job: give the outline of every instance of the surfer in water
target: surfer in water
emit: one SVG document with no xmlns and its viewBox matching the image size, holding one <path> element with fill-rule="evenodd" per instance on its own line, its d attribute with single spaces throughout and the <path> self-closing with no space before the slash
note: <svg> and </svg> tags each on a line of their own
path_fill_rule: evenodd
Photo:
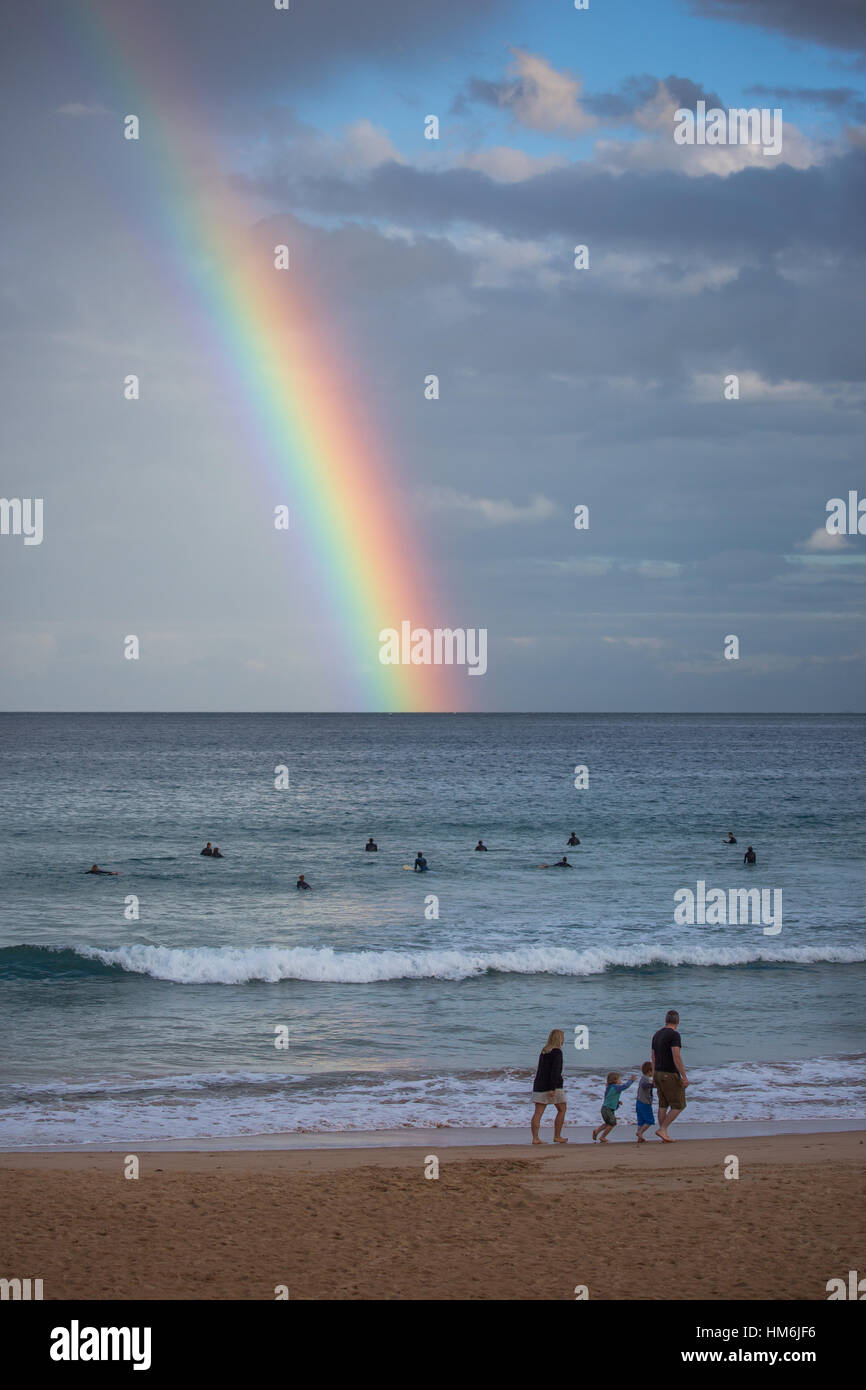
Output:
<svg viewBox="0 0 866 1390">
<path fill-rule="evenodd" d="M 212 853 L 211 857 L 218 858 L 222 858 L 224 857 L 219 850 L 218 847 L 214 847 Z"/>
<path fill-rule="evenodd" d="M 475 848 L 475 852 L 487 852 L 487 847 L 480 838 Z"/>
<path fill-rule="evenodd" d="M 580 841 L 573 830 L 566 844 L 570 847 L 578 846 L 580 845 Z"/>
<path fill-rule="evenodd" d="M 211 845 L 211 842 L 207 842 L 206 846 L 205 846 L 201 852 L 200 851 L 201 856 L 212 857 L 214 852 Z"/>
<path fill-rule="evenodd" d="M 727 839 L 724 843 L 731 844 L 736 844 L 737 842 L 732 832 L 729 832 Z"/>
<path fill-rule="evenodd" d="M 303 873 L 300 874 L 296 884 L 296 889 L 311 891 L 311 885 L 306 881 Z"/>
<path fill-rule="evenodd" d="M 538 865 L 541 868 L 549 868 L 562 867 L 573 868 L 574 866 L 569 863 L 566 856 L 564 855 L 561 860 L 551 865 L 545 864 Z"/>
<path fill-rule="evenodd" d="M 378 852 L 378 847 L 371 835 L 368 840 L 365 846 L 365 852 Z"/>
<path fill-rule="evenodd" d="M 756 854 L 752 846 L 749 845 L 744 855 L 743 860 L 744 864 L 756 864 Z"/>
<path fill-rule="evenodd" d="M 428 870 L 428 865 L 426 859 L 420 851 L 418 851 L 414 863 L 414 872 L 424 872 Z"/>
<path fill-rule="evenodd" d="M 109 871 L 101 869 L 94 863 L 91 868 L 84 872 L 87 874 L 96 875 L 119 876 L 116 871 Z"/>
</svg>

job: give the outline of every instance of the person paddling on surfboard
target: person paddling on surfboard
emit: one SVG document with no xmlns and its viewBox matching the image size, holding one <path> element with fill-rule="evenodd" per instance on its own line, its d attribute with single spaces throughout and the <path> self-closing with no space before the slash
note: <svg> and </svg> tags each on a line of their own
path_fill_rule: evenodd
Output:
<svg viewBox="0 0 866 1390">
<path fill-rule="evenodd" d="M 540 868 L 561 867 L 573 868 L 574 866 L 569 863 L 566 856 L 563 856 L 561 860 L 551 865 L 545 864 L 538 865 Z"/>
<path fill-rule="evenodd" d="M 88 870 L 83 872 L 87 874 L 115 876 L 119 876 L 116 871 L 109 871 L 101 869 L 95 864 Z"/>
</svg>

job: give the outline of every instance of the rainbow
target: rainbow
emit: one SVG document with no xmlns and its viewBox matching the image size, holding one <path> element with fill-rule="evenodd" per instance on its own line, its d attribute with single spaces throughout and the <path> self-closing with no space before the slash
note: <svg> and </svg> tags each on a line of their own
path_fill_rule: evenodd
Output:
<svg viewBox="0 0 866 1390">
<path fill-rule="evenodd" d="M 172 73 L 170 37 L 153 33 L 159 18 L 146 6 L 119 5 L 111 0 L 81 0 L 78 7 L 90 47 L 95 47 L 103 81 L 109 81 L 122 112 L 140 116 L 141 136 L 137 152 L 146 154 L 154 187 L 156 232 L 198 317 L 203 313 L 235 390 L 275 505 L 290 506 L 292 543 L 300 536 L 334 625 L 320 640 L 337 644 L 361 708 L 386 711 L 455 709 L 452 669 L 433 666 L 383 666 L 379 661 L 379 632 L 407 621 L 432 628 L 437 625 L 437 603 L 418 541 L 374 423 L 369 419 L 357 385 L 358 367 L 341 360 L 341 347 L 328 331 L 329 306 L 311 292 L 296 254 L 287 270 L 275 269 L 275 244 L 285 239 L 255 222 L 247 200 L 230 186 L 211 132 L 194 111 L 185 74 Z"/>
</svg>

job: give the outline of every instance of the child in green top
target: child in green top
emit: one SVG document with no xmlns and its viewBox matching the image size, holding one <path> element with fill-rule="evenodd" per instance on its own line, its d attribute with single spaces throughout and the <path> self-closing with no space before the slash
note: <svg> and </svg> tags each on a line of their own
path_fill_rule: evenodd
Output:
<svg viewBox="0 0 866 1390">
<path fill-rule="evenodd" d="M 615 1112 L 621 1102 L 621 1094 L 632 1085 L 636 1079 L 634 1075 L 626 1082 L 621 1082 L 621 1074 L 617 1072 L 610 1072 L 607 1077 L 605 1093 L 601 1109 L 603 1124 L 595 1129 L 592 1136 L 594 1141 L 598 1138 L 600 1142 L 607 1142 L 607 1136 L 617 1123 Z"/>
</svg>

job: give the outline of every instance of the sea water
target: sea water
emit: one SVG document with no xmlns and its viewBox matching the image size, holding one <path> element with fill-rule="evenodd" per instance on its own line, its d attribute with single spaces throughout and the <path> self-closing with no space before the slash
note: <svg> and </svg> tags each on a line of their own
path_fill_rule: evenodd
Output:
<svg viewBox="0 0 866 1390">
<path fill-rule="evenodd" d="M 863 814 L 866 720 L 861 716 L 385 715 L 9 715 L 0 716 L 3 758 L 0 998 L 2 1013 L 1 1147 L 359 1130 L 525 1125 L 536 1058 L 552 1027 L 563 1028 L 569 1123 L 595 1122 L 607 1071 L 638 1072 L 667 1008 L 677 1008 L 690 1080 L 688 1118 L 713 1121 L 865 1118 L 863 989 L 866 982 L 866 827 Z M 782 890 L 782 931 L 767 936 L 760 925 L 675 925 L 674 894 L 701 881 L 710 887 Z M 206 839 L 221 847 L 222 861 L 199 856 Z M 575 868 L 542 870 L 566 852 Z M 429 873 L 406 872 L 420 849 Z M 119 877 L 86 876 L 93 861 Z M 748 843 L 758 852 L 755 867 L 742 864 Z M 314 891 L 295 890 L 302 871 Z M 629 1092 L 620 1114 L 634 1118 Z"/>
</svg>

